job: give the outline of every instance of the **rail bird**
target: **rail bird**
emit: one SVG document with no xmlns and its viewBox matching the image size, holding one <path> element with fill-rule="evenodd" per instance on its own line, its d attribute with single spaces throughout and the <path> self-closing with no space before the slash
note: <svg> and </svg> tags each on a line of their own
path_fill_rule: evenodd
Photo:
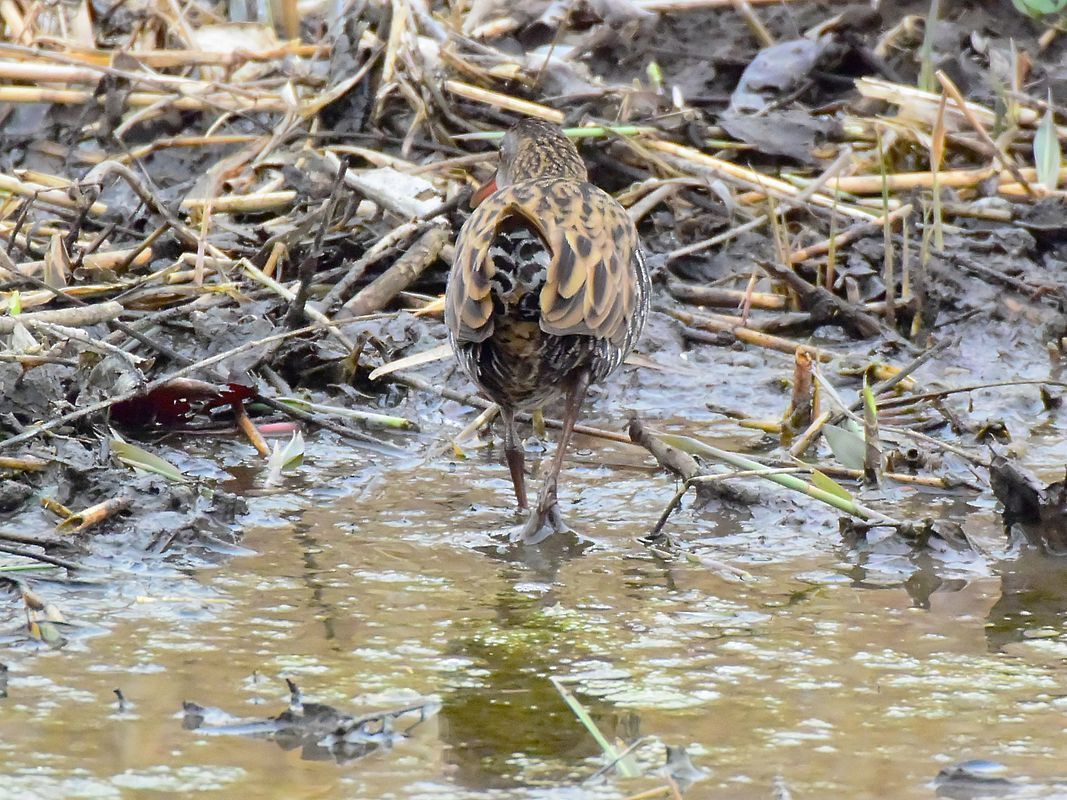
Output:
<svg viewBox="0 0 1067 800">
<path fill-rule="evenodd" d="M 503 136 L 496 175 L 471 198 L 475 209 L 459 233 L 446 293 L 445 316 L 451 344 L 460 366 L 486 397 L 498 404 L 504 424 L 505 455 L 519 509 L 528 509 L 524 469 L 524 453 L 516 425 L 516 413 L 565 397 L 565 410 L 559 443 L 520 539 L 533 543 L 566 528 L 558 507 L 557 484 L 563 458 L 588 387 L 603 380 L 620 366 L 640 336 L 649 308 L 650 283 L 636 228 L 623 207 L 612 196 L 589 182 L 587 170 L 576 148 L 559 127 L 533 118 L 520 121 Z"/>
</svg>

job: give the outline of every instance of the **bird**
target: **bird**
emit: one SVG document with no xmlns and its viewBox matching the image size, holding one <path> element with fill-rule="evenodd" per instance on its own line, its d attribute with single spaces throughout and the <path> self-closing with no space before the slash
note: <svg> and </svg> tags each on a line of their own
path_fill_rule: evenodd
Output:
<svg viewBox="0 0 1067 800">
<path fill-rule="evenodd" d="M 493 177 L 471 197 L 474 209 L 458 234 L 446 290 L 445 317 L 451 346 L 461 368 L 485 397 L 498 405 L 504 426 L 504 450 L 519 511 L 530 509 L 526 525 L 511 538 L 532 544 L 568 528 L 558 507 L 558 480 L 564 456 L 589 386 L 603 381 L 621 365 L 640 337 L 649 310 L 650 276 L 634 223 L 616 198 L 591 183 L 578 149 L 559 126 L 536 118 L 523 118 L 506 131 L 500 146 L 498 167 Z M 565 399 L 562 433 L 532 510 L 527 503 L 524 454 L 516 423 L 517 412 L 536 409 L 561 397 Z"/>
</svg>

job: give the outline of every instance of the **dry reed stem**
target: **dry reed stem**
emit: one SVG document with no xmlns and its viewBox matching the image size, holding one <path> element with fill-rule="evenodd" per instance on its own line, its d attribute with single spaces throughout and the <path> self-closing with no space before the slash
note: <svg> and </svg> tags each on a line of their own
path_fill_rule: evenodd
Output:
<svg viewBox="0 0 1067 800">
<path fill-rule="evenodd" d="M 280 190 L 282 191 L 264 192 L 241 195 L 226 195 L 213 198 L 185 198 L 180 205 L 184 209 L 205 211 L 205 217 L 208 206 L 213 213 L 255 213 L 287 207 L 291 205 L 297 197 L 297 193 L 292 190 Z"/>
<path fill-rule="evenodd" d="M 75 327 L 88 326 L 117 319 L 126 309 L 119 303 L 114 300 L 90 305 L 23 313 L 16 316 L 0 316 L 0 334 L 11 334 L 17 323 L 30 327 L 37 323 L 54 324 Z"/>
<path fill-rule="evenodd" d="M 132 502 L 130 498 L 125 496 L 111 498 L 74 513 L 56 525 L 56 529 L 63 532 L 74 533 L 80 532 L 100 523 L 119 513 L 128 509 Z"/>
<path fill-rule="evenodd" d="M 284 113 L 291 110 L 291 104 L 282 98 L 270 97 L 240 98 L 230 93 L 218 92 L 197 96 L 140 91 L 121 95 L 126 108 L 144 108 L 156 106 L 169 107 L 185 111 L 202 111 L 211 110 L 234 111 L 247 113 L 260 112 Z M 81 105 L 92 103 L 103 106 L 107 99 L 105 96 L 97 96 L 91 91 L 0 85 L 0 102 L 15 103 L 47 103 L 59 105 Z"/>
<path fill-rule="evenodd" d="M 752 170 L 710 155 L 694 148 L 662 140 L 650 140 L 644 143 L 648 149 L 667 155 L 670 160 L 724 177 L 743 180 L 757 185 L 785 200 L 795 200 L 802 191 L 786 181 L 761 174 Z M 808 197 L 808 202 L 829 209 L 834 209 L 847 216 L 866 221 L 878 218 L 873 214 L 840 202 L 827 195 L 817 192 Z"/>
<path fill-rule="evenodd" d="M 443 226 L 433 226 L 422 234 L 391 267 L 344 304 L 336 316 L 340 319 L 362 316 L 379 310 L 391 301 L 395 295 L 416 280 L 427 267 L 436 260 L 443 246 L 450 237 L 450 231 Z"/>
<path fill-rule="evenodd" d="M 6 470 L 30 472 L 37 472 L 44 471 L 51 462 L 33 457 L 28 456 L 26 457 L 0 457 L 0 469 Z"/>
<path fill-rule="evenodd" d="M 466 83 L 454 80 L 444 80 L 443 87 L 450 92 L 465 99 L 482 103 L 523 115 L 537 117 L 559 125 L 563 123 L 565 115 L 561 112 L 543 105 L 501 93 L 485 89 Z"/>
<path fill-rule="evenodd" d="M 986 129 L 985 125 L 980 121 L 955 84 L 943 71 L 938 70 L 935 74 L 946 93 L 952 97 L 957 106 L 973 129 L 986 144 L 991 148 L 1001 163 L 1025 189 L 1027 193 L 1033 196 L 1034 192 L 1012 159 L 997 142 L 993 140 Z"/>
<path fill-rule="evenodd" d="M 762 48 L 768 48 L 775 44 L 775 40 L 773 36 L 755 13 L 752 7 L 750 0 L 731 0 L 733 6 L 735 10 L 742 18 L 749 27 L 753 35 L 759 43 Z"/>
<path fill-rule="evenodd" d="M 150 248 L 140 249 L 126 249 L 92 253 L 82 259 L 83 266 L 88 268 L 106 270 L 118 270 L 126 266 L 142 266 L 150 262 L 153 257 L 153 252 Z M 44 269 L 47 263 L 44 259 L 17 263 L 15 274 L 9 269 L 0 266 L 0 279 L 9 280 L 15 279 L 19 275 L 33 275 Z"/>
<path fill-rule="evenodd" d="M 180 49 L 155 50 L 151 49 L 127 51 L 126 55 L 147 67 L 162 68 L 209 66 L 236 67 L 248 62 L 264 62 L 280 60 L 292 56 L 311 59 L 328 58 L 332 51 L 332 43 L 305 44 L 293 41 L 284 43 L 275 48 L 255 51 L 240 49 L 226 52 Z M 82 48 L 65 42 L 66 49 L 61 53 L 45 49 L 40 49 L 0 42 L 0 52 L 5 52 L 28 62 L 39 61 L 53 62 L 60 59 L 67 62 L 79 62 L 98 67 L 108 67 L 114 59 L 114 51 Z"/>
<path fill-rule="evenodd" d="M 788 298 L 784 295 L 765 292 L 747 292 L 743 290 L 728 289 L 685 283 L 676 279 L 669 279 L 667 283 L 668 290 L 672 296 L 681 301 L 693 304 L 700 305 L 737 308 L 746 303 L 752 308 L 768 310 L 785 310 L 788 305 Z"/>
<path fill-rule="evenodd" d="M 797 349 L 803 349 L 821 362 L 827 362 L 833 360 L 833 355 L 821 349 L 780 337 L 760 332 L 739 324 L 739 318 L 732 318 L 719 315 L 696 314 L 676 309 L 663 309 L 664 313 L 685 324 L 700 330 L 718 333 L 729 333 L 742 342 L 788 354 L 794 354 Z"/>
<path fill-rule="evenodd" d="M 238 428 L 245 436 L 257 451 L 261 457 L 269 458 L 271 450 L 258 429 L 249 417 L 242 403 L 238 402 L 231 406 Z"/>
<path fill-rule="evenodd" d="M 863 97 L 881 100 L 898 106 L 910 116 L 926 123 L 932 129 L 936 121 L 941 96 L 937 93 L 924 91 L 916 88 L 871 77 L 864 77 L 856 80 L 856 88 Z M 977 103 L 965 101 L 966 108 L 982 125 L 993 126 L 996 122 L 996 114 L 991 110 Z M 1030 109 L 1020 108 L 1018 120 L 1022 125 L 1033 126 L 1039 122 L 1040 116 L 1037 112 Z M 946 107 L 946 123 L 950 117 L 957 129 L 965 123 L 966 119 L 959 107 Z"/>
<path fill-rule="evenodd" d="M 835 236 L 793 252 L 789 256 L 789 262 L 793 264 L 799 263 L 816 256 L 826 254 L 833 248 L 838 249 L 847 244 L 883 229 L 884 225 L 891 225 L 910 216 L 913 210 L 912 204 L 907 204 L 884 216 L 868 222 L 859 223 L 835 235 Z"/>
<path fill-rule="evenodd" d="M 22 181 L 12 176 L 0 174 L 0 192 L 6 192 L 23 196 L 33 197 L 36 201 L 64 208 L 78 210 L 81 204 L 65 191 L 33 182 Z M 107 207 L 104 203 L 94 202 L 88 209 L 96 217 L 107 213 Z"/>
</svg>

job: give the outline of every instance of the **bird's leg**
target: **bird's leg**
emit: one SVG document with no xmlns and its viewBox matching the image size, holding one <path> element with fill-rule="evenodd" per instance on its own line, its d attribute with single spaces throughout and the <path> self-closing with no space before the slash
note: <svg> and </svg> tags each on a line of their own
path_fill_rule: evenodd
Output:
<svg viewBox="0 0 1067 800">
<path fill-rule="evenodd" d="M 522 541 L 530 543 L 538 541 L 551 533 L 565 531 L 569 529 L 562 519 L 559 509 L 557 493 L 558 479 L 569 442 L 589 384 L 589 373 L 583 370 L 573 380 L 568 387 L 562 431 L 555 455 L 549 471 L 545 477 L 538 495 L 537 503 L 521 534 Z M 541 535 L 547 527 L 549 532 Z"/>
<path fill-rule="evenodd" d="M 519 510 L 527 509 L 528 505 L 525 485 L 524 466 L 524 452 L 518 436 L 514 409 L 501 407 L 501 413 L 505 426 L 505 453 L 506 461 L 510 471 Z"/>
</svg>

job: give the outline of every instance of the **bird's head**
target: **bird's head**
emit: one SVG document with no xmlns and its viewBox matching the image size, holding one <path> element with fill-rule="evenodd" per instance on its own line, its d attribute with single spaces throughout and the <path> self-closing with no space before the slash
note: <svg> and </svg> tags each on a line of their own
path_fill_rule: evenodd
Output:
<svg viewBox="0 0 1067 800">
<path fill-rule="evenodd" d="M 508 130 L 501 143 L 498 168 L 493 178 L 479 189 L 472 197 L 470 205 L 475 206 L 498 189 L 522 181 L 546 177 L 567 178 L 578 181 L 586 181 L 588 177 L 586 168 L 575 146 L 558 125 L 534 118 L 524 118 Z"/>
</svg>

